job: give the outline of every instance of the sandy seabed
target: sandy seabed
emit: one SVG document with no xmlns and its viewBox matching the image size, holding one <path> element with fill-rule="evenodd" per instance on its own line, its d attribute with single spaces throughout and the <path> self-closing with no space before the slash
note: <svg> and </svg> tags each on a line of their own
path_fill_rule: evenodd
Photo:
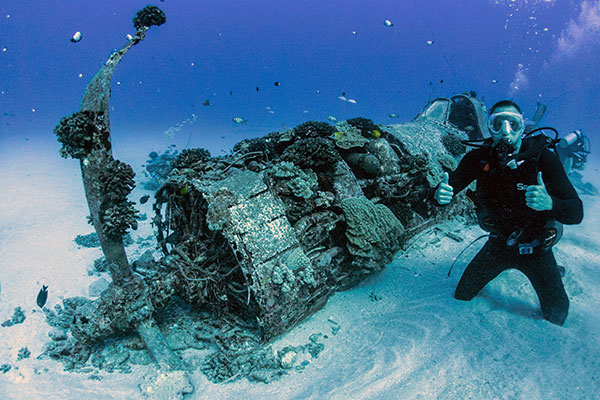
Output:
<svg viewBox="0 0 600 400">
<path fill-rule="evenodd" d="M 554 248 L 557 261 L 568 268 L 564 280 L 571 302 L 569 317 L 563 328 L 543 320 L 536 295 L 525 277 L 513 269 L 502 274 L 469 303 L 453 299 L 453 291 L 466 264 L 484 242 L 478 242 L 463 253 L 449 279 L 446 274 L 455 257 L 471 241 L 483 233 L 478 227 L 466 227 L 456 224 L 445 227 L 465 238 L 461 243 L 426 231 L 406 252 L 400 253 L 388 267 L 353 289 L 335 294 L 324 308 L 272 344 L 274 349 L 306 343 L 310 334 L 323 333 L 325 348 L 302 372 L 295 371 L 270 384 L 252 383 L 244 379 L 225 384 L 213 384 L 198 371 L 190 375 L 196 391 L 185 398 L 199 399 L 600 399 L 600 244 L 598 237 L 600 198 L 582 195 L 586 217 L 581 225 L 565 227 L 564 239 Z M 90 374 L 65 372 L 61 363 L 37 358 L 48 339 L 49 327 L 35 301 L 42 284 L 50 286 L 47 307 L 52 308 L 66 297 L 87 296 L 89 285 L 98 278 L 86 273 L 101 252 L 98 248 L 81 248 L 72 241 L 76 235 L 91 233 L 78 163 L 58 157 L 58 144 L 32 138 L 27 141 L 0 141 L 0 321 L 9 320 L 19 305 L 27 316 L 23 323 L 0 328 L 0 364 L 11 364 L 11 370 L 0 374 L 0 399 L 141 399 L 139 384 L 143 377 L 154 372 L 154 366 L 133 366 L 131 374 L 96 372 L 102 380 L 89 380 Z M 134 153 L 115 155 L 139 171 L 149 149 Z M 132 235 L 134 239 L 152 234 L 149 218 Z M 133 245 L 127 248 L 132 260 L 145 250 Z M 17 362 L 17 353 L 26 346 L 32 355 Z M 151 218 L 151 202 L 137 207 Z M 147 193 L 138 186 L 130 198 L 134 200 Z M 341 327 L 334 335 L 331 319 Z"/>
</svg>

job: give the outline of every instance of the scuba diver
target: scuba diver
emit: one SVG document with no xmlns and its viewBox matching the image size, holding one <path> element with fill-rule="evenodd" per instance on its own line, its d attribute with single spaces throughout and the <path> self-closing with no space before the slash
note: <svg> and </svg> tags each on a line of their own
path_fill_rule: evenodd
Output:
<svg viewBox="0 0 600 400">
<path fill-rule="evenodd" d="M 552 323 L 563 326 L 568 313 L 569 301 L 562 282 L 561 275 L 551 248 L 562 235 L 562 224 L 579 224 L 584 216 L 582 203 L 567 176 L 559 159 L 549 147 L 553 142 L 546 135 L 524 136 L 525 124 L 520 107 L 510 100 L 503 100 L 495 104 L 490 110 L 488 125 L 491 137 L 463 157 L 455 171 L 445 174 L 443 182 L 436 188 L 433 198 L 441 205 L 449 204 L 454 194 L 466 188 L 472 181 L 476 180 L 476 191 L 467 191 L 467 196 L 475 203 L 479 221 L 483 229 L 489 232 L 488 240 L 466 268 L 456 288 L 455 298 L 467 301 L 476 296 L 484 286 L 508 268 L 516 268 L 527 276 L 537 294 L 544 318 Z"/>
<path fill-rule="evenodd" d="M 556 148 L 557 155 L 561 161 L 569 179 L 575 188 L 581 193 L 588 195 L 598 195 L 598 190 L 594 185 L 589 182 L 585 182 L 582 172 L 587 162 L 587 156 L 591 153 L 590 139 L 580 130 L 573 130 L 558 142 Z"/>
<path fill-rule="evenodd" d="M 587 161 L 587 157 L 590 153 L 590 140 L 581 130 L 577 129 L 572 131 L 562 139 L 556 141 L 557 145 L 554 149 L 562 164 L 568 176 L 574 170 L 583 170 Z M 536 111 L 531 121 L 527 121 L 524 130 L 526 136 L 533 131 L 538 129 L 540 122 L 544 115 L 548 106 L 538 102 Z"/>
<path fill-rule="evenodd" d="M 587 160 L 587 156 L 590 152 L 590 142 L 588 137 L 584 135 L 580 129 L 571 131 L 568 135 L 561 139 L 556 148 L 557 154 L 563 165 L 568 176 L 573 170 L 583 170 Z"/>
</svg>

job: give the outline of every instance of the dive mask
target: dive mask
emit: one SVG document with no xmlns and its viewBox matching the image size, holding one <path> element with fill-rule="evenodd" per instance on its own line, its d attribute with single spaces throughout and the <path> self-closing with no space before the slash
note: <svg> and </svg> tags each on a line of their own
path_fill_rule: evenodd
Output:
<svg viewBox="0 0 600 400">
<path fill-rule="evenodd" d="M 503 133 L 507 134 L 512 133 L 523 134 L 525 125 L 522 114 L 506 111 L 491 114 L 488 120 L 488 128 L 492 135 L 497 135 Z"/>
</svg>

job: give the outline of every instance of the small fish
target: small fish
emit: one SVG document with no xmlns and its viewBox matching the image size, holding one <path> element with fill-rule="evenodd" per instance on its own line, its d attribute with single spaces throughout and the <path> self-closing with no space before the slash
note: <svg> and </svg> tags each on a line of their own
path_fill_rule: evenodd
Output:
<svg viewBox="0 0 600 400">
<path fill-rule="evenodd" d="M 202 106 L 210 106 L 211 104 L 209 99 L 205 99 L 207 100 L 204 100 L 202 104 L 204 105 Z"/>
<path fill-rule="evenodd" d="M 388 27 L 392 27 L 393 25 L 393 23 L 391 21 L 387 20 L 385 20 L 384 23 L 385 26 Z"/>
<path fill-rule="evenodd" d="M 425 43 L 429 46 L 430 46 L 434 44 L 435 42 L 436 41 L 429 40 Z"/>
<path fill-rule="evenodd" d="M 279 81 L 275 81 L 277 82 L 274 82 L 274 86 L 280 86 L 280 82 Z"/>
<path fill-rule="evenodd" d="M 375 130 L 371 131 L 371 134 L 376 138 L 380 138 L 381 136 L 381 132 L 378 130 Z"/>
<path fill-rule="evenodd" d="M 338 96 L 338 99 L 343 101 L 347 101 L 347 98 L 343 96 Z"/>
<path fill-rule="evenodd" d="M 344 90 L 342 93 L 342 96 L 345 96 L 346 94 L 346 93 Z"/>
<path fill-rule="evenodd" d="M 334 123 L 338 122 L 337 118 L 331 115 L 330 115 L 326 118 L 330 121 Z"/>
<path fill-rule="evenodd" d="M 139 201 L 141 203 L 139 204 L 144 204 L 149 200 L 150 196 L 149 195 L 145 195 L 141 197 Z"/>
<path fill-rule="evenodd" d="M 349 99 L 347 100 L 349 103 L 356 104 L 357 102 L 357 101 L 353 99 Z"/>
<path fill-rule="evenodd" d="M 48 294 L 48 290 L 47 292 L 48 287 L 47 285 L 43 285 L 37 296 L 37 305 L 41 308 L 43 308 L 46 303 Z"/>
<path fill-rule="evenodd" d="M 229 91 L 229 94 L 230 96 L 233 95 L 233 91 Z"/>
<path fill-rule="evenodd" d="M 443 84 L 444 82 L 443 78 L 442 80 L 441 78 L 440 83 Z"/>
<path fill-rule="evenodd" d="M 268 110 L 268 113 L 273 114 L 276 112 L 272 110 Z"/>
<path fill-rule="evenodd" d="M 492 82 L 492 84 L 496 84 L 498 81 L 495 79 L 493 79 Z"/>
<path fill-rule="evenodd" d="M 181 195 L 184 195 L 188 193 L 189 191 L 189 186 L 188 185 L 184 186 L 184 187 L 179 190 L 181 191 L 179 191 Z"/>
<path fill-rule="evenodd" d="M 257 85 L 255 89 L 256 89 L 256 92 L 259 92 L 259 88 Z"/>
<path fill-rule="evenodd" d="M 235 117 L 231 119 L 233 120 L 232 121 L 237 124 L 246 124 L 247 120 L 240 117 Z"/>
<path fill-rule="evenodd" d="M 398 114 L 392 113 L 391 113 L 387 116 L 390 118 L 397 118 L 399 117 Z"/>
<path fill-rule="evenodd" d="M 335 131 L 333 135 L 334 139 L 339 140 L 342 138 L 342 133 L 338 131 Z"/>
<path fill-rule="evenodd" d="M 79 42 L 82 38 L 82 33 L 78 31 L 72 36 L 71 41 L 71 42 L 75 43 Z"/>
<path fill-rule="evenodd" d="M 131 41 L 133 38 L 134 37 L 130 34 L 126 34 L 125 37 L 128 41 Z"/>
</svg>

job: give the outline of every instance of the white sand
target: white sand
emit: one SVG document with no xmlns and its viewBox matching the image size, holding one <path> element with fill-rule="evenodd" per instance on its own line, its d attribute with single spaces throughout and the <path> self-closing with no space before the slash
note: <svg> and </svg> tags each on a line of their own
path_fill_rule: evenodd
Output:
<svg viewBox="0 0 600 400">
<path fill-rule="evenodd" d="M 542 319 L 537 298 L 525 277 L 516 271 L 505 272 L 470 302 L 461 302 L 452 297 L 455 286 L 466 264 L 482 245 L 482 240 L 463 253 L 450 279 L 445 276 L 454 258 L 470 240 L 482 234 L 478 227 L 454 227 L 465 240 L 462 244 L 445 237 L 435 244 L 435 236 L 427 233 L 407 254 L 399 254 L 391 265 L 356 288 L 334 295 L 325 307 L 275 343 L 274 348 L 305 344 L 312 333 L 326 333 L 325 350 L 302 371 L 294 372 L 269 385 L 241 380 L 226 384 L 212 384 L 199 371 L 191 376 L 197 391 L 188 398 L 200 399 L 600 399 L 600 246 L 598 239 L 600 198 L 584 196 L 585 218 L 581 225 L 566 227 L 564 238 L 554 250 L 558 263 L 567 266 L 565 285 L 571 301 L 570 314 L 564 327 L 555 326 Z M 87 211 L 77 161 L 60 159 L 57 153 L 58 143 L 34 138 L 28 141 L 0 141 L 0 322 L 10 318 L 15 307 L 21 306 L 27 315 L 24 323 L 0 329 L 0 364 L 12 364 L 12 370 L 0 376 L 0 399 L 140 399 L 138 384 L 154 367 L 135 367 L 132 374 L 99 372 L 102 381 L 90 380 L 86 374 L 64 372 L 62 364 L 49 360 L 37 360 L 50 329 L 34 301 L 42 284 L 49 285 L 48 307 L 52 308 L 66 297 L 87 295 L 88 285 L 98 278 L 88 276 L 86 270 L 101 253 L 99 249 L 79 248 L 73 241 L 76 235 L 93 231 L 86 221 Z M 139 149 L 135 158 L 116 154 L 138 171 L 149 149 Z M 151 228 L 147 219 L 132 236 L 151 234 Z M 32 357 L 16 362 L 17 352 L 26 345 Z M 335 336 L 328 318 L 342 326 Z M 144 192 L 137 187 L 131 198 L 137 201 Z M 150 202 L 139 207 L 151 217 Z M 380 297 L 379 301 L 370 300 L 371 292 Z M 135 245 L 127 249 L 136 257 Z"/>
</svg>

